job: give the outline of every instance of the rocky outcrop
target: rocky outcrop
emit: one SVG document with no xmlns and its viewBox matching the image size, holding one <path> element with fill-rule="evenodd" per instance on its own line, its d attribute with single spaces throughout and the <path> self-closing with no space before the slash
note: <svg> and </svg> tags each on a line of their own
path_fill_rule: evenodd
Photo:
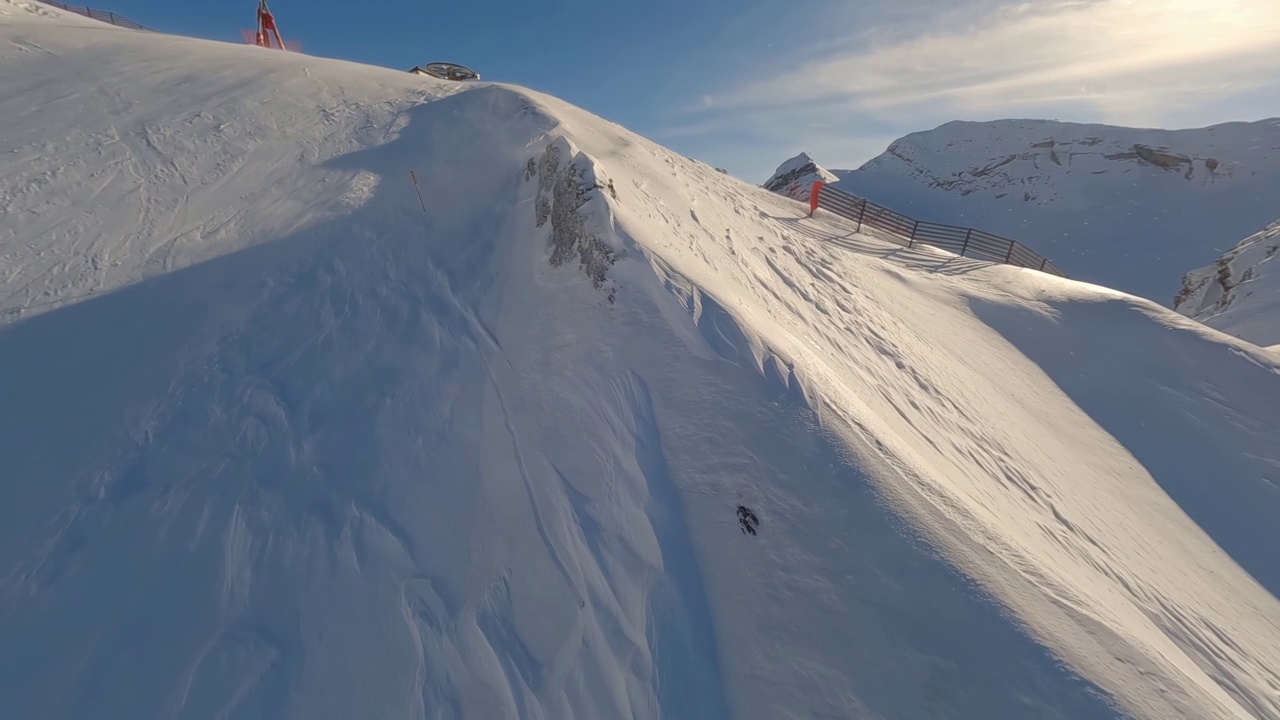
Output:
<svg viewBox="0 0 1280 720">
<path fill-rule="evenodd" d="M 965 195 L 986 190 L 995 193 L 999 199 L 1005 197 L 1015 190 L 1020 192 L 1024 202 L 1049 201 L 1062 196 L 1055 187 L 1055 175 L 1069 176 L 1073 169 L 1093 176 L 1125 173 L 1128 165 L 1147 166 L 1167 171 L 1180 171 L 1186 180 L 1202 179 L 1209 182 L 1226 178 L 1232 174 L 1232 168 L 1214 157 L 1199 157 L 1173 151 L 1169 148 L 1135 143 L 1118 148 L 1103 146 L 1104 140 L 1098 136 L 1077 139 L 1044 138 L 1030 143 L 1018 150 L 985 157 L 963 168 L 950 168 L 942 172 L 923 159 L 921 149 L 904 140 L 896 141 L 885 153 L 903 164 L 907 173 L 915 176 L 930 187 Z"/>
<path fill-rule="evenodd" d="M 1184 275 L 1182 288 L 1172 302 L 1176 311 L 1222 331 L 1263 346 L 1280 343 L 1280 260 L 1276 257 L 1280 250 L 1280 220 L 1243 240 L 1213 264 Z"/>
<path fill-rule="evenodd" d="M 569 142 L 561 138 L 547 145 L 539 159 L 528 159 L 524 175 L 526 182 L 537 178 L 537 193 L 534 205 L 536 227 L 542 228 L 550 220 L 552 252 L 549 261 L 552 266 L 558 267 L 576 258 L 582 271 L 597 289 L 603 288 L 608 280 L 608 270 L 617 261 L 616 250 L 605 241 L 605 223 L 600 191 L 605 190 L 616 200 L 618 196 L 611 180 L 606 184 L 599 182 L 596 166 L 589 157 L 577 151 Z M 609 301 L 614 301 L 615 289 L 609 288 Z"/>
</svg>

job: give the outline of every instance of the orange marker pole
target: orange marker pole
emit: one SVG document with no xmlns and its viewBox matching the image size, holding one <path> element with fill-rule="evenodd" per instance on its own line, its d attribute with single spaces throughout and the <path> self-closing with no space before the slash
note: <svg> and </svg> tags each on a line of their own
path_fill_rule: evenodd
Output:
<svg viewBox="0 0 1280 720">
<path fill-rule="evenodd" d="M 824 182 L 819 180 L 814 182 L 811 189 L 810 200 L 810 210 L 809 215 L 812 217 L 818 208 L 820 191 L 825 184 Z"/>
</svg>

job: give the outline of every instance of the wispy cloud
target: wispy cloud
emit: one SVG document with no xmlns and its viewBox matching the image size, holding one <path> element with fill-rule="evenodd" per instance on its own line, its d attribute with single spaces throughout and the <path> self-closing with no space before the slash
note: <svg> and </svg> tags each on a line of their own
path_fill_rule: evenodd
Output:
<svg viewBox="0 0 1280 720">
<path fill-rule="evenodd" d="M 783 140 L 802 118 L 836 118 L 852 136 L 866 123 L 897 129 L 896 136 L 951 120 L 1025 116 L 1052 117 L 1107 123 L 1175 127 L 1280 114 L 1280 0 L 1051 0 L 940 13 L 930 25 L 834 39 L 770 73 L 747 78 L 690 105 L 672 127 L 672 134 L 710 134 L 730 123 L 748 123 L 760 136 Z"/>
</svg>

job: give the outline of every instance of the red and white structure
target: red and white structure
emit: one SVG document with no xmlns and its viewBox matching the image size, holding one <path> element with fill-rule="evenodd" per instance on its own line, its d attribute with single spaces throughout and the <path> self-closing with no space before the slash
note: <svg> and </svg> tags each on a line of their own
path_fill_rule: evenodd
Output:
<svg viewBox="0 0 1280 720">
<path fill-rule="evenodd" d="M 257 31 L 241 30 L 247 42 L 262 47 L 274 48 L 282 50 L 298 51 L 301 47 L 295 42 L 286 43 L 281 36 L 274 17 L 267 5 L 266 0 L 260 0 L 257 12 Z"/>
</svg>

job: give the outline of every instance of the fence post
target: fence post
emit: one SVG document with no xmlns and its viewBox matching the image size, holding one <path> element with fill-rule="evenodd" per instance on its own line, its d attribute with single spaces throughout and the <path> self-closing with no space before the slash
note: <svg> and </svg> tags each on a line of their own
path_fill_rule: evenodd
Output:
<svg viewBox="0 0 1280 720">
<path fill-rule="evenodd" d="M 964 257 L 967 251 L 967 247 L 970 241 L 973 230 L 972 228 L 968 228 L 966 234 L 960 255 L 960 256 Z"/>
<path fill-rule="evenodd" d="M 1017 243 L 1011 240 L 1009 243 L 1008 249 L 1004 263 L 1009 265 L 1011 258 L 1014 247 Z"/>
<path fill-rule="evenodd" d="M 1042 258 L 1042 261 L 1039 267 L 1039 271 L 1044 271 L 1045 266 L 1048 262 L 1047 258 Z"/>
<path fill-rule="evenodd" d="M 862 202 L 857 220 L 857 224 L 855 232 L 860 232 L 860 231 L 868 201 L 863 198 Z"/>
<path fill-rule="evenodd" d="M 918 220 L 915 220 L 910 234 L 908 243 L 907 247 L 912 249 L 913 245 L 915 236 L 918 228 L 919 222 Z"/>
</svg>

